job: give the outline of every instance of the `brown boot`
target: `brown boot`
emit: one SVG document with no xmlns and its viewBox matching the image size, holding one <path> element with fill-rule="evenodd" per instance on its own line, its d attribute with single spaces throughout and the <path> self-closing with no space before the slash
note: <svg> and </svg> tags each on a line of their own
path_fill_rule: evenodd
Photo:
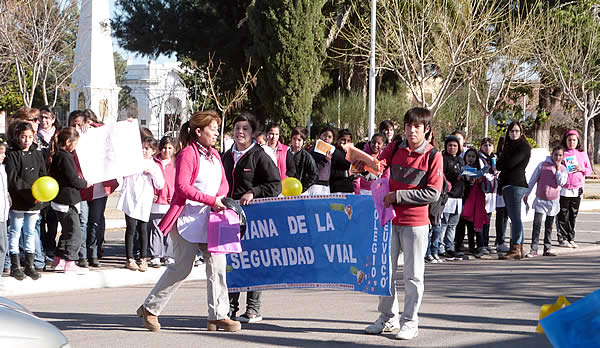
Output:
<svg viewBox="0 0 600 348">
<path fill-rule="evenodd" d="M 235 332 L 241 330 L 241 323 L 227 318 L 228 319 L 214 320 L 208 320 L 208 324 L 207 327 L 208 331 L 216 331 L 219 329 L 223 329 L 224 331 L 231 332 Z"/>
<path fill-rule="evenodd" d="M 513 260 L 518 260 L 521 258 L 522 254 L 522 245 L 521 245 L 515 244 L 517 245 L 513 245 L 510 250 L 502 259 Z"/>
<path fill-rule="evenodd" d="M 143 326 L 149 330 L 155 332 L 159 331 L 161 327 L 160 324 L 158 320 L 158 316 L 153 315 L 153 314 L 146 310 L 144 306 L 142 304 L 137 310 L 137 316 L 143 318 Z"/>
</svg>

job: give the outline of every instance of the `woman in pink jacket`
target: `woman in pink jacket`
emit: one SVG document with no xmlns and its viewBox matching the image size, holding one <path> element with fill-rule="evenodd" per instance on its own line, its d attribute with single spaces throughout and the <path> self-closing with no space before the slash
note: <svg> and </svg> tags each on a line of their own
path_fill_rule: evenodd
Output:
<svg viewBox="0 0 600 348">
<path fill-rule="evenodd" d="M 558 242 L 561 247 L 577 248 L 579 246 L 575 242 L 575 223 L 583 193 L 583 188 L 585 177 L 592 174 L 592 167 L 588 157 L 580 141 L 580 136 L 577 130 L 572 129 L 566 132 L 561 141 L 561 145 L 566 149 L 563 156 L 565 164 L 569 173 L 566 184 L 561 188 L 560 195 L 560 210 L 558 214 Z"/>
<path fill-rule="evenodd" d="M 180 131 L 179 140 L 180 151 L 176 157 L 175 191 L 169 208 L 158 227 L 164 234 L 169 233 L 172 241 L 175 262 L 169 265 L 142 305 L 137 309 L 137 315 L 143 319 L 143 326 L 152 331 L 160 331 L 158 317 L 171 297 L 192 270 L 197 250 L 200 249 L 206 261 L 208 317 L 208 331 L 215 331 L 219 328 L 231 332 L 241 330 L 240 322 L 231 320 L 228 316 L 229 300 L 226 279 L 226 255 L 211 254 L 207 249 L 207 235 L 209 214 L 211 210 L 220 211 L 226 209 L 220 199 L 228 192 L 228 185 L 220 157 L 215 147 L 221 120 L 215 111 L 204 111 L 193 114 L 188 122 L 184 123 Z"/>
</svg>

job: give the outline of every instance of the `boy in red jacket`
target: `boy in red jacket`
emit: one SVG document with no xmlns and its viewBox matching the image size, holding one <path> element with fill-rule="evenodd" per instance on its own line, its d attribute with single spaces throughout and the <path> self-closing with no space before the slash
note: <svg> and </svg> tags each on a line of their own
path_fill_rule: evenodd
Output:
<svg viewBox="0 0 600 348">
<path fill-rule="evenodd" d="M 404 276 L 405 296 L 403 314 L 399 317 L 399 307 L 396 295 L 395 274 L 391 285 L 391 296 L 380 296 L 378 309 L 381 314 L 374 324 L 366 327 L 365 331 L 370 334 L 398 331 L 396 338 L 408 340 L 418 336 L 418 310 L 424 293 L 424 259 L 427 248 L 429 224 L 428 205 L 438 200 L 442 189 L 443 179 L 443 164 L 441 154 L 435 152 L 433 160 L 429 162 L 429 156 L 433 146 L 426 141 L 426 136 L 431 130 L 432 117 L 430 111 L 423 108 L 416 107 L 407 111 L 404 120 L 406 141 L 390 143 L 378 157 L 384 169 L 390 168 L 390 191 L 384 198 L 385 206 L 393 205 L 396 213 L 393 224 L 390 242 L 391 260 L 391 270 L 395 272 L 397 268 L 397 261 L 401 251 L 404 256 Z"/>
</svg>

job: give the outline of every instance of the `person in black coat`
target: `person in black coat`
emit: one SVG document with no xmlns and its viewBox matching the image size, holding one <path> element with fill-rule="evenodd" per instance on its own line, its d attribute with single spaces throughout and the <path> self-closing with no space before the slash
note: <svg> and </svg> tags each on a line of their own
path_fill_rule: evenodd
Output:
<svg viewBox="0 0 600 348">
<path fill-rule="evenodd" d="M 228 197 L 239 200 L 241 205 L 247 205 L 255 198 L 276 197 L 281 193 L 282 187 L 278 169 L 272 160 L 257 143 L 253 140 L 252 136 L 257 127 L 256 119 L 251 113 L 245 112 L 235 118 L 233 132 L 234 146 L 222 155 L 222 162 L 229 185 Z M 246 312 L 236 319 L 242 322 L 257 322 L 263 319 L 260 312 L 261 298 L 261 291 L 247 292 L 247 301 Z M 230 310 L 229 317 L 234 319 L 239 309 L 239 299 L 240 293 L 230 293 Z"/>
<path fill-rule="evenodd" d="M 523 238 L 523 226 L 521 218 L 521 206 L 523 197 L 527 191 L 528 185 L 525 174 L 525 170 L 529 161 L 531 153 L 531 148 L 522 131 L 522 126 L 517 122 L 513 122 L 508 126 L 503 150 L 497 162 L 497 168 L 500 172 L 499 181 L 499 187 L 502 188 L 502 193 L 506 207 L 507 213 L 511 221 L 511 248 L 507 254 L 502 258 L 509 259 L 519 259 L 524 256 L 522 248 Z"/>
<path fill-rule="evenodd" d="M 59 193 L 51 203 L 51 207 L 54 211 L 62 227 L 62 231 L 52 264 L 53 269 L 62 268 L 66 272 L 84 272 L 88 269 L 78 267 L 74 262 L 79 260 L 79 250 L 82 238 L 79 217 L 79 203 L 81 199 L 80 190 L 89 187 L 86 181 L 78 176 L 75 166 L 72 153 L 78 143 L 79 135 L 75 128 L 65 127 L 54 136 L 49 162 L 49 174 L 59 183 Z"/>
<path fill-rule="evenodd" d="M 445 138 L 445 149 L 442 153 L 443 159 L 444 176 L 449 183 L 451 188 L 448 194 L 448 199 L 445 204 L 442 216 L 441 223 L 440 240 L 444 241 L 440 245 L 440 251 L 445 249 L 445 256 L 450 259 L 464 256 L 464 253 L 456 249 L 461 246 L 455 244 L 455 234 L 462 210 L 462 200 L 464 193 L 465 185 L 464 180 L 461 174 L 465 165 L 464 160 L 459 156 L 462 150 L 459 139 L 455 135 L 451 135 Z"/>
<path fill-rule="evenodd" d="M 348 143 L 352 143 L 352 133 L 347 129 L 341 129 L 338 133 L 336 141 L 336 149 L 332 154 L 331 163 L 330 186 L 330 193 L 354 193 L 353 177 L 349 173 L 351 163 L 346 160 L 346 151 L 341 147 Z"/>
<path fill-rule="evenodd" d="M 42 276 L 35 270 L 34 264 L 36 237 L 36 224 L 40 216 L 40 211 L 45 204 L 38 201 L 32 195 L 32 184 L 40 177 L 46 175 L 46 168 L 42 153 L 33 141 L 35 135 L 32 125 L 27 122 L 21 122 L 15 125 L 14 131 L 16 139 L 9 142 L 9 150 L 6 156 L 5 165 L 7 174 L 8 190 L 12 201 L 12 205 L 9 213 L 10 225 L 8 233 L 10 258 L 11 262 L 11 275 L 21 281 L 27 275 L 34 279 L 38 279 Z M 23 234 L 25 255 L 25 268 L 24 273 L 20 266 L 19 249 L 19 241 L 22 229 Z"/>
<path fill-rule="evenodd" d="M 302 185 L 302 192 L 304 192 L 316 182 L 318 178 L 318 171 L 314 159 L 307 151 L 303 149 L 304 144 L 308 135 L 308 130 L 304 127 L 295 127 L 291 133 L 291 152 L 292 150 L 296 171 L 294 177 L 300 181 Z"/>
</svg>

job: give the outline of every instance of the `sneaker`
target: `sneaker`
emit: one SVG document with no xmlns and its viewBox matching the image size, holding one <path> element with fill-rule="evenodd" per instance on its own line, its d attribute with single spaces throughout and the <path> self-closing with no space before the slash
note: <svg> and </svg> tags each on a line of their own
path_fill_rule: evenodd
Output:
<svg viewBox="0 0 600 348">
<path fill-rule="evenodd" d="M 166 262 L 167 265 L 174 264 L 175 262 L 174 258 L 170 257 L 167 257 L 165 262 Z"/>
<path fill-rule="evenodd" d="M 425 257 L 425 262 L 428 263 L 433 263 L 434 260 L 435 262 L 435 258 L 431 255 L 429 255 Z"/>
<path fill-rule="evenodd" d="M 86 268 L 81 267 L 76 264 L 75 261 L 66 261 L 64 268 L 64 273 L 77 274 L 79 275 L 86 274 L 90 271 Z"/>
<path fill-rule="evenodd" d="M 202 256 L 197 255 L 194 262 L 194 267 L 196 267 L 202 265 L 204 262 L 203 258 L 202 257 Z"/>
<path fill-rule="evenodd" d="M 485 250 L 487 250 L 489 254 L 495 254 L 497 253 L 496 249 L 493 248 L 489 246 L 485 248 L 487 249 Z"/>
<path fill-rule="evenodd" d="M 408 324 L 403 324 L 399 331 L 396 335 L 395 337 L 396 339 L 405 340 L 410 340 L 418 336 L 418 327 L 415 326 L 415 327 L 407 325 Z"/>
<path fill-rule="evenodd" d="M 140 261 L 139 266 L 139 270 L 140 272 L 144 272 L 148 270 L 148 264 L 146 259 L 144 258 L 143 257 Z"/>
<path fill-rule="evenodd" d="M 139 267 L 136 262 L 135 259 L 131 258 L 128 258 L 126 262 L 125 268 L 129 269 L 133 271 L 138 271 L 139 269 Z"/>
<path fill-rule="evenodd" d="M 533 258 L 539 256 L 537 250 L 531 250 L 527 255 L 526 253 L 526 257 L 529 258 Z"/>
<path fill-rule="evenodd" d="M 453 254 L 447 251 L 448 252 L 443 253 L 442 255 L 445 259 L 447 261 L 452 261 L 457 259 L 453 256 Z"/>
<path fill-rule="evenodd" d="M 84 268 L 88 268 L 89 266 L 88 260 L 85 258 L 80 258 L 77 264 L 80 267 Z"/>
<path fill-rule="evenodd" d="M 559 246 L 562 247 L 570 248 L 571 246 L 571 244 L 567 241 L 564 240 L 559 242 Z"/>
<path fill-rule="evenodd" d="M 262 321 L 263 317 L 259 315 L 261 314 L 249 313 L 244 313 L 243 315 L 237 318 L 237 321 L 247 323 L 252 323 Z"/>
<path fill-rule="evenodd" d="M 499 254 L 499 252 L 505 253 L 509 251 L 510 250 L 509 247 L 504 244 L 498 244 L 500 245 L 496 245 L 496 250 Z"/>
<path fill-rule="evenodd" d="M 90 267 L 94 267 L 97 268 L 101 267 L 101 265 L 98 259 L 99 258 L 90 258 L 89 260 L 88 258 L 89 265 Z"/>
<path fill-rule="evenodd" d="M 491 252 L 487 249 L 489 248 L 483 247 L 481 249 L 480 247 L 480 252 L 484 255 L 489 255 L 490 253 Z"/>
<path fill-rule="evenodd" d="M 379 316 L 379 317 L 373 324 L 366 327 L 364 331 L 368 334 L 379 334 L 389 332 L 393 332 L 399 330 L 400 326 L 398 318 L 393 318 L 386 320 L 383 316 Z"/>
<path fill-rule="evenodd" d="M 153 257 L 150 263 L 150 266 L 154 268 L 160 268 L 161 266 L 160 258 L 156 257 L 154 259 Z"/>
<path fill-rule="evenodd" d="M 569 241 L 568 243 L 570 244 L 571 248 L 578 248 L 578 245 L 573 241 Z"/>
<path fill-rule="evenodd" d="M 557 256 L 559 255 L 551 250 L 546 250 L 545 252 L 544 250 L 543 256 Z"/>
<path fill-rule="evenodd" d="M 436 263 L 443 263 L 443 259 L 441 258 L 437 255 L 433 255 L 434 259 L 438 262 Z"/>
<path fill-rule="evenodd" d="M 473 254 L 474 257 L 480 259 L 485 254 L 480 250 L 476 249 Z"/>
<path fill-rule="evenodd" d="M 454 255 L 454 257 L 459 258 L 461 258 L 466 254 L 462 251 L 450 251 L 450 253 Z"/>
<path fill-rule="evenodd" d="M 50 269 L 54 271 L 64 271 L 65 267 L 65 263 L 66 263 L 65 259 L 60 258 L 55 256 L 52 262 Z"/>
</svg>

